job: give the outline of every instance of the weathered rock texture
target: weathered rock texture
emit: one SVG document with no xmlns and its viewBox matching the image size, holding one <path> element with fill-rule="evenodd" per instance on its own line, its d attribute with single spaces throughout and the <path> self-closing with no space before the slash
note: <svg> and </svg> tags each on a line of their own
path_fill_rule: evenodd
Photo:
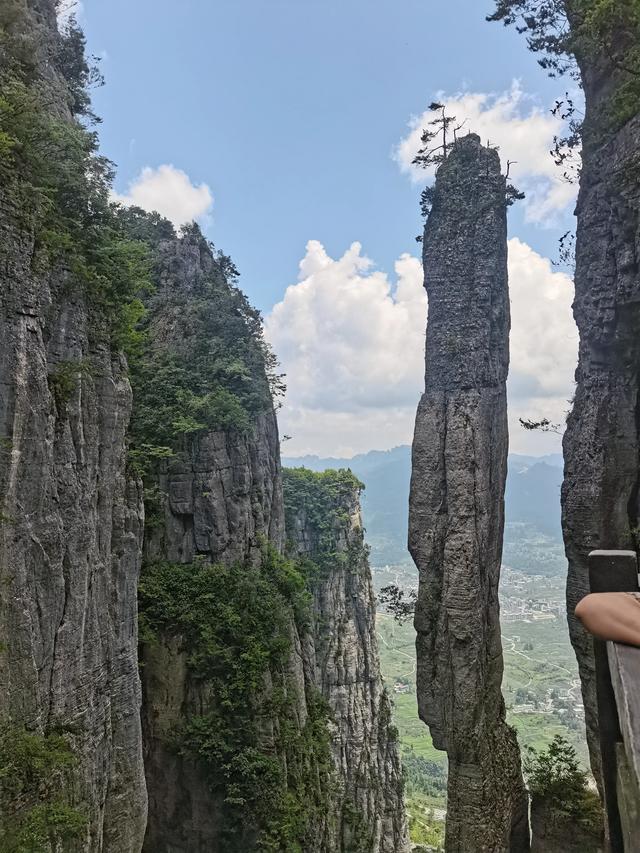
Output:
<svg viewBox="0 0 640 853">
<path fill-rule="evenodd" d="M 145 559 L 191 564 L 195 558 L 228 565 L 259 560 L 262 544 L 268 540 L 280 551 L 284 543 L 284 519 L 277 424 L 272 406 L 258 417 L 251 432 L 209 431 L 188 442 L 187 449 L 161 465 L 156 479 L 161 495 L 160 519 L 146 532 Z M 189 651 L 178 637 L 166 637 L 161 643 L 144 645 L 142 660 L 145 765 L 149 798 L 149 820 L 144 849 L 154 853 L 212 853 L 224 851 L 222 836 L 224 829 L 222 800 L 213 793 L 202 769 L 178 754 L 172 743 L 173 734 L 191 716 L 203 713 L 215 698 L 209 695 L 208 688 L 191 675 L 187 662 Z M 151 300 L 149 335 L 155 350 L 174 354 L 179 365 L 202 342 L 194 332 L 196 308 L 192 301 L 202 296 L 211 281 L 227 287 L 221 271 L 200 233 L 162 242 L 155 251 L 157 291 Z M 251 850 L 255 840 L 255 827 L 246 825 L 245 849 Z"/>
<path fill-rule="evenodd" d="M 417 686 L 420 717 L 429 725 L 435 746 L 448 752 L 449 772 L 446 848 L 449 853 L 529 850 L 527 804 L 515 732 L 506 723 L 501 684 L 503 670 L 498 595 L 504 515 L 503 503 L 508 443 L 505 385 L 509 362 L 508 339 L 510 323 L 507 272 L 505 183 L 497 152 L 482 146 L 476 135 L 458 140 L 437 173 L 434 205 L 425 226 L 423 256 L 429 311 L 427 332 L 425 392 L 419 404 L 414 437 L 410 511 L 409 547 L 421 575 L 415 619 L 417 634 Z"/>
<path fill-rule="evenodd" d="M 357 489 L 350 491 L 342 503 L 331 508 L 344 519 L 323 546 L 323 553 L 336 552 L 330 572 L 316 585 L 309 626 L 291 615 L 291 654 L 285 673 L 265 673 L 265 705 L 276 682 L 292 695 L 294 724 L 302 732 L 321 693 L 337 719 L 331 733 L 334 767 L 325 778 L 320 771 L 305 796 L 310 801 L 323 800 L 317 826 L 305 827 L 304 851 L 311 853 L 402 853 L 406 848 L 402 777 L 396 744 L 391 735 L 389 703 L 381 682 L 375 635 L 375 609 L 360 520 Z M 259 565 L 265 541 L 281 553 L 284 548 L 285 526 L 277 424 L 270 404 L 247 431 L 205 431 L 189 441 L 185 450 L 160 465 L 156 478 L 162 501 L 159 517 L 148 532 L 144 553 L 148 560 L 188 564 L 198 560 L 231 566 L 246 563 Z M 207 713 L 217 702 L 206 684 L 192 675 L 188 659 L 190 650 L 181 637 L 168 635 L 143 647 L 143 666 L 145 761 L 149 798 L 149 823 L 144 849 L 154 853 L 222 853 L 228 849 L 255 850 L 259 829 L 248 817 L 241 829 L 225 826 L 225 808 L 219 791 L 198 763 L 177 753 L 173 735 L 187 719 Z M 158 289 L 151 302 L 149 329 L 152 351 L 171 351 L 180 362 L 191 359 L 202 338 L 192 330 L 196 320 L 191 300 L 203 298 L 207 282 L 217 281 L 220 288 L 226 287 L 219 264 L 198 233 L 161 243 L 156 253 Z M 295 554 L 315 558 L 318 549 L 317 532 L 303 514 L 293 514 Z M 265 726 L 264 737 L 277 753 L 276 720 Z M 216 297 L 214 288 L 204 300 Z M 230 830 L 234 838 L 224 842 Z"/>
<path fill-rule="evenodd" d="M 180 454 L 160 471 L 158 481 L 161 494 L 166 496 L 162 523 L 148 530 L 145 545 L 145 558 L 189 563 L 198 555 L 229 564 L 259 557 L 261 541 L 267 539 L 281 551 L 284 541 L 284 522 L 281 489 L 278 430 L 273 406 L 269 404 L 256 418 L 255 427 L 249 434 L 230 431 L 206 432 L 185 454 Z M 156 251 L 156 269 L 157 291 L 152 298 L 149 334 L 155 346 L 174 355 L 177 364 L 183 365 L 196 348 L 207 344 L 199 338 L 207 332 L 197 328 L 199 306 L 195 300 L 208 298 L 202 284 L 213 281 L 221 288 L 228 288 L 222 270 L 200 233 L 161 243 Z M 255 377 L 255 383 L 262 385 L 265 396 L 269 396 L 265 376 Z M 237 316 L 226 319 L 222 308 L 221 324 L 239 322 Z M 210 370 L 216 370 L 213 355 Z"/>
<path fill-rule="evenodd" d="M 576 395 L 564 438 L 565 478 L 562 493 L 564 539 L 568 561 L 567 604 L 570 634 L 580 669 L 592 768 L 599 781 L 601 769 L 597 730 L 594 664 L 592 642 L 574 615 L 576 603 L 589 591 L 587 556 L 592 549 L 635 549 L 637 543 L 640 436 L 639 398 L 640 342 L 638 335 L 640 319 L 640 159 L 640 115 L 617 127 L 607 112 L 622 76 L 605 59 L 591 50 L 578 57 L 586 102 L 580 187 L 576 211 L 577 223 L 574 315 L 580 332 L 579 360 L 576 376 Z"/>
<path fill-rule="evenodd" d="M 579 824 L 574 817 L 563 813 L 557 808 L 557 804 L 533 795 L 531 805 L 531 822 L 532 838 L 531 853 L 601 853 L 603 847 L 598 834 Z"/>
<path fill-rule="evenodd" d="M 362 526 L 358 483 L 350 474 L 342 480 L 338 471 L 317 475 L 304 471 L 302 477 L 313 482 L 312 489 L 323 509 L 320 514 L 312 511 L 296 485 L 296 471 L 285 471 L 285 502 L 287 506 L 287 536 L 296 557 L 310 560 L 319 567 L 313 582 L 313 625 L 303 640 L 306 679 L 311 686 L 319 689 L 329 706 L 332 716 L 332 751 L 337 783 L 327 821 L 318 840 L 318 853 L 351 853 L 402 853 L 409 850 L 403 800 L 403 784 L 396 730 L 391 725 L 390 701 L 381 679 L 375 623 L 375 599 Z"/>
<path fill-rule="evenodd" d="M 75 756 L 66 798 L 72 806 L 79 805 L 88 820 L 85 840 L 73 845 L 73 850 L 139 852 L 147 816 L 139 713 L 140 691 L 137 663 L 137 615 L 136 592 L 142 533 L 142 494 L 125 472 L 125 437 L 131 405 L 131 391 L 123 358 L 112 350 L 107 336 L 100 333 L 104 319 L 87 303 L 82 286 L 68 269 L 43 265 L 35 235 L 25 228 L 10 198 L 0 184 L 0 586 L 0 722 L 39 733 L 63 730 Z M 70 120 L 62 94 L 66 89 L 49 60 L 57 38 L 54 0 L 42 0 L 24 7 L 26 29 L 37 41 L 42 80 L 50 93 L 52 110 Z"/>
</svg>

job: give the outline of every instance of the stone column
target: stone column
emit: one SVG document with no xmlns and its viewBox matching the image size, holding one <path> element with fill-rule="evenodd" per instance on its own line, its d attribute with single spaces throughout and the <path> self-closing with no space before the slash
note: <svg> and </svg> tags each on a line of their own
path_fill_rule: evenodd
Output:
<svg viewBox="0 0 640 853">
<path fill-rule="evenodd" d="M 446 850 L 450 853 L 482 851 L 523 851 L 529 849 L 527 802 L 515 732 L 506 724 L 501 684 L 503 669 L 498 593 L 504 521 L 504 498 L 508 445 L 506 381 L 508 371 L 510 318 L 507 269 L 506 186 L 497 151 L 482 146 L 476 134 L 457 141 L 438 171 L 433 206 L 424 230 L 423 259 L 430 310 L 427 329 L 425 392 L 419 404 L 413 446 L 409 547 L 421 575 L 414 627 L 417 631 L 417 686 L 420 717 L 429 725 L 435 746 L 448 752 L 449 776 Z"/>
</svg>

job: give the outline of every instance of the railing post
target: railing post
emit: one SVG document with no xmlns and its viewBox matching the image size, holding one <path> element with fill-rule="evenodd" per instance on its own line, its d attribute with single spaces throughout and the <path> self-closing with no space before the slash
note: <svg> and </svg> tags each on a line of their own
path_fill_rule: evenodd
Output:
<svg viewBox="0 0 640 853">
<path fill-rule="evenodd" d="M 594 638 L 594 652 L 596 671 L 596 690 L 602 766 L 602 777 L 611 853 L 625 853 L 617 793 L 617 744 L 622 740 L 615 697 L 612 685 L 606 642 Z M 636 552 L 630 551 L 612 551 L 596 550 L 589 554 L 589 571 L 590 589 L 592 593 L 613 592 L 628 592 L 638 590 L 638 569 Z"/>
</svg>

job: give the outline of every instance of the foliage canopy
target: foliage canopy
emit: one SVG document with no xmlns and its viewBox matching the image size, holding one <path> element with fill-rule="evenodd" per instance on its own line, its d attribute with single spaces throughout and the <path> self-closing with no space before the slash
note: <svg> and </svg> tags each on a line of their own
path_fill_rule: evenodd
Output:
<svg viewBox="0 0 640 853">
<path fill-rule="evenodd" d="M 200 562 L 192 565 L 154 564 L 146 567 L 140 583 L 141 634 L 146 644 L 157 642 L 161 637 L 179 636 L 188 652 L 188 665 L 193 677 L 206 688 L 206 695 L 213 697 L 204 713 L 189 713 L 173 736 L 173 748 L 200 765 L 211 788 L 224 802 L 224 840 L 229 853 L 244 850 L 244 833 L 248 825 L 256 831 L 258 850 L 303 853 L 307 833 L 322 816 L 331 785 L 332 766 L 329 748 L 328 709 L 320 696 L 307 696 L 309 717 L 301 730 L 295 705 L 295 688 L 288 682 L 288 663 L 291 650 L 291 618 L 301 625 L 306 621 L 309 598 L 305 579 L 293 563 L 279 556 L 272 548 L 265 546 L 261 564 L 227 567 Z"/>
</svg>

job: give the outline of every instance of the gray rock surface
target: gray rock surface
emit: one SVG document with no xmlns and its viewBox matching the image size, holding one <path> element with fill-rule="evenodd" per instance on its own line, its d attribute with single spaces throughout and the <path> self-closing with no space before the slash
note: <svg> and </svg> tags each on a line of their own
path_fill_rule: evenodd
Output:
<svg viewBox="0 0 640 853">
<path fill-rule="evenodd" d="M 360 517 L 357 489 L 338 510 L 343 520 L 324 548 L 335 553 L 335 564 L 315 589 L 310 625 L 298 625 L 291 615 L 291 655 L 284 681 L 294 694 L 295 717 L 302 731 L 318 692 L 324 695 L 336 719 L 331 731 L 335 771 L 326 791 L 308 790 L 308 798 L 326 795 L 328 805 L 319 826 L 308 829 L 313 843 L 304 853 L 404 853 L 406 845 L 402 776 L 397 748 L 390 726 L 390 705 L 381 681 L 375 634 L 375 606 Z M 161 520 L 147 533 L 145 558 L 187 564 L 198 558 L 227 565 L 260 559 L 261 545 L 267 539 L 280 551 L 284 549 L 285 529 L 278 432 L 272 407 L 256 416 L 250 432 L 204 431 L 181 452 L 161 464 L 156 478 L 162 497 Z M 224 853 L 224 812 L 220 795 L 213 792 L 200 767 L 171 748 L 171 735 L 188 716 L 204 713 L 216 700 L 189 671 L 186 648 L 179 637 L 167 637 L 143 647 L 143 722 L 150 819 L 144 849 L 152 853 Z M 198 335 L 190 332 L 190 300 L 203 298 L 202 282 L 218 274 L 209 252 L 201 250 L 201 237 L 164 242 L 158 249 L 156 270 L 159 286 L 151 304 L 150 331 L 152 347 L 189 357 L 189 348 L 198 345 Z M 287 538 L 296 540 L 296 554 L 316 554 L 318 532 L 297 514 Z M 243 839 L 233 838 L 234 849 L 255 850 L 256 830 L 247 820 Z M 272 688 L 266 673 L 265 698 Z M 264 738 L 274 739 L 268 726 Z"/>
<path fill-rule="evenodd" d="M 559 813 L 554 804 L 533 796 L 531 806 L 531 820 L 532 838 L 531 853 L 603 853 L 604 848 L 601 840 L 586 828 L 580 825 L 573 816 Z"/>
<path fill-rule="evenodd" d="M 427 334 L 425 392 L 419 404 L 413 441 L 409 547 L 420 574 L 415 620 L 417 635 L 417 688 L 420 717 L 429 725 L 435 746 L 448 752 L 449 772 L 446 848 L 449 853 L 529 850 L 527 804 L 515 732 L 506 724 L 501 685 L 503 670 L 498 595 L 504 516 L 504 494 L 508 443 L 505 384 L 508 370 L 509 300 L 508 296 L 505 185 L 497 152 L 483 147 L 476 135 L 460 139 L 438 171 L 434 203 L 424 231 L 423 258 L 429 305 Z"/>
<path fill-rule="evenodd" d="M 605 115 L 619 77 L 602 57 L 591 54 L 579 58 L 586 104 L 581 181 L 576 213 L 577 219 L 574 315 L 579 329 L 580 339 L 575 398 L 564 439 L 565 477 L 562 493 L 564 539 L 568 561 L 567 600 L 569 627 L 580 670 L 592 767 L 596 780 L 600 779 L 601 767 L 597 730 L 593 644 L 574 615 L 575 605 L 589 591 L 587 557 L 590 550 L 637 548 L 640 437 L 639 398 L 640 343 L 637 336 L 640 322 L 640 278 L 637 271 L 640 254 L 640 166 L 638 155 L 640 140 L 640 115 L 614 131 Z"/>
<path fill-rule="evenodd" d="M 160 521 L 146 532 L 145 559 L 189 564 L 196 558 L 227 565 L 247 561 L 259 561 L 262 542 L 271 541 L 279 551 L 285 542 L 278 428 L 272 406 L 256 417 L 254 428 L 248 433 L 217 431 L 204 432 L 188 443 L 187 449 L 159 466 L 157 482 L 162 498 Z M 186 660 L 188 652 L 179 638 L 169 637 L 143 648 L 142 663 L 145 765 L 149 798 L 149 820 L 144 849 L 150 853 L 224 853 L 222 801 L 214 795 L 199 766 L 177 754 L 170 744 L 173 731 L 190 716 L 204 713 L 215 697 L 208 696 L 207 687 L 191 676 Z M 174 353 L 179 363 L 198 345 L 198 336 L 193 334 L 194 299 L 202 298 L 206 282 L 220 278 L 220 271 L 204 239 L 199 235 L 161 242 L 155 253 L 157 291 L 151 300 L 149 333 L 155 349 Z M 245 849 L 252 850 L 255 828 L 247 826 Z M 304 682 L 300 661 L 298 680 Z"/>
<path fill-rule="evenodd" d="M 287 533 L 296 555 L 316 559 L 320 553 L 330 556 L 328 568 L 321 570 L 313 585 L 313 626 L 303 642 L 307 680 L 321 691 L 332 712 L 332 753 L 336 770 L 337 788 L 332 804 L 333 813 L 323 828 L 317 849 L 318 853 L 406 853 L 409 849 L 403 798 L 403 781 L 396 730 L 391 725 L 391 704 L 381 678 L 375 622 L 375 599 L 361 519 L 359 489 L 355 486 L 336 497 L 333 509 L 335 515 L 331 533 L 323 533 L 303 507 L 287 516 Z"/>
<path fill-rule="evenodd" d="M 88 816 L 87 836 L 73 850 L 139 853 L 147 817 L 139 714 L 140 692 L 137 663 L 137 610 L 136 595 L 143 516 L 141 489 L 126 474 L 125 435 L 132 403 L 124 358 L 112 352 L 102 317 L 88 306 L 81 285 L 65 267 L 43 268 L 34 236 L 22 227 L 11 202 L 0 185 L 0 548 L 0 721 L 40 733 L 62 730 L 76 755 L 65 797 Z M 26 29 L 36 37 L 38 64 L 58 116 L 69 117 L 61 94 L 66 90 L 49 60 L 57 36 L 54 0 L 40 0 L 27 6 Z M 72 385 L 68 395 L 55 394 L 56 379 L 63 370 Z"/>
<path fill-rule="evenodd" d="M 207 560 L 228 564 L 258 558 L 261 537 L 281 544 L 284 528 L 279 461 L 279 444 L 275 413 L 269 412 L 259 418 L 254 433 L 248 436 L 219 432 L 205 435 L 190 460 L 179 459 L 164 468 L 158 480 L 168 496 L 165 506 L 165 526 L 153 532 L 148 541 L 148 557 L 190 563 L 196 555 Z M 144 849 L 150 853 L 225 853 L 220 835 L 222 806 L 198 768 L 192 762 L 177 755 L 169 744 L 172 733 L 189 715 L 203 713 L 212 700 L 203 686 L 191 677 L 186 662 L 187 653 L 178 638 L 167 638 L 162 643 L 144 646 L 142 660 L 145 765 L 149 798 L 149 820 Z M 253 829 L 247 826 L 246 849 L 252 850 Z M 297 681 L 304 683 L 301 662 L 298 662 Z M 304 723 L 304 696 L 303 692 L 300 698 Z"/>
</svg>

